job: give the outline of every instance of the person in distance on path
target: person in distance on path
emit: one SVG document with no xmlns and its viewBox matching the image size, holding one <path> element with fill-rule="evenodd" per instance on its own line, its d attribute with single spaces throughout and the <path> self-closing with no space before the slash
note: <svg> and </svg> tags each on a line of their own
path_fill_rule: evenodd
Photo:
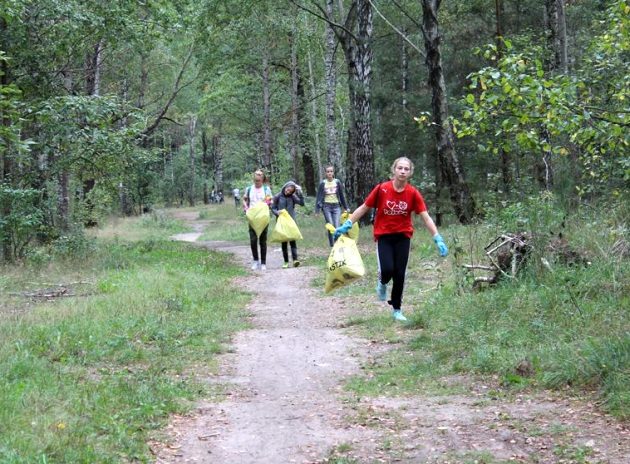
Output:
<svg viewBox="0 0 630 464">
<path fill-rule="evenodd" d="M 387 298 L 387 286 L 392 280 L 392 287 L 389 303 L 392 307 L 392 315 L 395 320 L 406 321 L 401 308 L 403 290 L 410 249 L 411 238 L 414 232 L 411 213 L 414 212 L 422 218 L 425 226 L 432 236 L 440 255 L 444 257 L 448 254 L 448 249 L 428 212 L 422 194 L 409 183 L 414 167 L 410 159 L 401 156 L 395 160 L 391 167 L 392 179 L 377 185 L 370 193 L 365 200 L 335 232 L 335 239 L 350 230 L 353 224 L 366 214 L 372 208 L 376 208 L 373 233 L 377 245 L 378 279 L 376 290 L 379 299 L 384 302 Z"/>
<path fill-rule="evenodd" d="M 291 180 L 283 185 L 279 194 L 274 196 L 272 204 L 272 211 L 277 218 L 281 210 L 286 210 L 295 221 L 295 204 L 304 206 L 305 202 L 301 187 Z M 298 258 L 297 247 L 296 241 L 281 242 L 284 263 L 282 268 L 289 268 L 289 263 L 288 248 L 290 245 L 293 264 L 294 268 L 300 265 Z"/>
<path fill-rule="evenodd" d="M 266 183 L 266 176 L 262 170 L 255 170 L 253 177 L 254 183 L 246 189 L 242 199 L 243 208 L 246 211 L 260 202 L 266 202 L 268 206 L 271 204 L 272 194 L 270 187 Z M 249 229 L 250 245 L 253 259 L 251 269 L 254 270 L 266 270 L 267 240 L 268 225 L 258 237 L 253 228 L 249 224 Z M 258 252 L 258 244 L 260 247 L 260 256 Z"/>
<path fill-rule="evenodd" d="M 326 222 L 332 224 L 335 228 L 339 227 L 342 209 L 347 212 L 348 209 L 345 197 L 342 183 L 334 177 L 334 167 L 331 165 L 326 165 L 325 170 L 326 178 L 320 182 L 317 191 L 315 213 L 322 211 Z M 333 234 L 327 231 L 330 246 L 332 247 L 334 243 Z"/>
</svg>

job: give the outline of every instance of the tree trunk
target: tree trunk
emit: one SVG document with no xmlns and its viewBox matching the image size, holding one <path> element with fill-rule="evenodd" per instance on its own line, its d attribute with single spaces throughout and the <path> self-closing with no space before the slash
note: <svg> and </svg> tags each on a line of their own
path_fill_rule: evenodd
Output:
<svg viewBox="0 0 630 464">
<path fill-rule="evenodd" d="M 373 19 L 371 5 L 368 0 L 354 0 L 351 7 L 346 20 L 346 25 L 351 25 L 356 21 L 358 28 L 356 35 L 352 37 L 345 31 L 337 32 L 343 49 L 349 76 L 350 117 L 351 121 L 348 137 L 347 170 L 346 181 L 349 203 L 360 204 L 367 196 L 374 186 L 374 158 L 371 128 L 370 85 L 373 53 L 371 47 L 372 25 Z M 362 221 L 366 222 L 370 219 L 365 215 Z"/>
<path fill-rule="evenodd" d="M 313 73 L 312 59 L 310 51 L 308 51 L 308 57 L 309 79 L 311 98 L 311 125 L 315 146 L 315 153 L 316 171 L 319 178 L 323 177 L 324 173 L 321 157 L 321 148 L 318 119 L 317 99 L 317 95 L 315 83 L 315 77 Z"/>
<path fill-rule="evenodd" d="M 335 113 L 337 80 L 334 55 L 336 46 L 335 33 L 331 25 L 327 25 L 326 32 L 326 47 L 324 63 L 325 67 L 326 101 L 326 132 L 327 154 L 327 162 L 333 165 L 338 177 L 345 178 L 345 167 L 342 162 L 338 138 Z M 326 11 L 329 17 L 333 18 L 333 0 L 326 0 Z M 319 172 L 323 177 L 323 169 Z"/>
<path fill-rule="evenodd" d="M 300 183 L 299 176 L 300 169 L 298 147 L 300 135 L 299 104 L 298 88 L 300 79 L 298 66 L 296 29 L 294 24 L 293 30 L 290 35 L 291 59 L 291 115 L 290 150 L 290 155 L 292 166 L 292 176 L 294 181 Z"/>
<path fill-rule="evenodd" d="M 409 58 L 407 46 L 407 42 L 401 38 L 401 103 L 403 111 L 406 113 L 408 112 L 408 96 L 410 79 L 409 78 Z M 406 37 L 407 34 L 406 29 L 401 30 Z M 406 133 L 404 135 L 406 138 Z"/>
<path fill-rule="evenodd" d="M 6 182 L 10 180 L 10 178 L 12 167 L 11 158 L 5 149 L 0 152 L 0 182 Z M 10 80 L 9 75 L 9 67 L 7 61 L 3 60 L 0 63 L 0 86 L 4 87 L 9 85 Z M 0 115 L 0 124 L 5 127 L 9 127 L 11 123 L 8 117 L 2 112 Z M 0 15 L 0 33 L 4 34 L 4 32 L 7 28 L 6 20 Z"/>
<path fill-rule="evenodd" d="M 201 161 L 202 159 L 203 185 L 203 202 L 206 206 L 210 203 L 208 186 L 209 180 L 208 178 L 209 174 L 210 159 L 208 142 L 206 130 L 202 130 L 201 134 L 202 154 Z"/>
<path fill-rule="evenodd" d="M 550 149 L 543 149 L 541 154 L 534 166 L 535 176 L 538 182 L 540 188 L 549 191 L 553 188 L 553 172 L 551 160 L 553 155 Z M 540 137 L 544 145 L 550 146 L 550 135 L 548 130 L 543 124 L 539 129 Z"/>
<path fill-rule="evenodd" d="M 262 54 L 262 74 L 263 96 L 263 168 L 268 176 L 271 183 L 273 174 L 272 169 L 272 155 L 271 132 L 271 100 L 270 95 L 269 62 L 268 53 L 265 49 Z"/>
<path fill-rule="evenodd" d="M 191 114 L 189 122 L 189 154 L 190 182 L 188 196 L 188 202 L 191 207 L 195 205 L 195 178 L 196 174 L 195 169 L 195 152 L 194 148 L 195 140 L 195 135 L 197 120 L 197 116 Z"/>
<path fill-rule="evenodd" d="M 223 174 L 223 155 L 222 148 L 220 130 L 221 132 L 221 124 L 217 124 L 217 133 L 213 136 L 212 141 L 212 147 L 214 166 L 214 179 L 216 187 L 217 192 L 223 192 L 224 187 Z"/>
<path fill-rule="evenodd" d="M 60 231 L 65 232 L 69 230 L 70 221 L 69 217 L 70 213 L 69 190 L 69 174 L 66 168 L 63 168 L 58 177 L 58 216 L 59 224 L 58 224 Z"/>
<path fill-rule="evenodd" d="M 310 195 L 316 195 L 316 184 L 314 166 L 310 148 L 311 142 L 309 131 L 307 130 L 308 124 L 306 113 L 307 104 L 305 94 L 304 83 L 301 77 L 298 63 L 296 58 L 297 72 L 297 97 L 298 131 L 297 137 L 299 145 L 299 151 L 301 154 L 301 163 L 303 179 L 302 185 L 304 192 Z"/>
<path fill-rule="evenodd" d="M 503 14 L 503 0 L 495 0 L 495 7 L 496 29 L 495 36 L 497 51 L 497 62 L 502 59 L 505 48 L 505 43 L 504 43 L 502 22 Z M 507 195 L 511 191 L 512 181 L 510 161 L 510 158 L 507 152 L 501 147 L 499 149 L 501 175 L 503 190 Z"/>
<path fill-rule="evenodd" d="M 92 54 L 88 55 L 86 62 L 86 94 L 92 96 L 96 96 L 100 95 L 102 63 L 103 39 L 100 39 L 95 45 Z"/>
<path fill-rule="evenodd" d="M 423 31 L 426 54 L 426 62 L 429 73 L 429 85 L 432 91 L 432 109 L 437 145 L 439 163 L 442 167 L 449 190 L 451 200 L 458 220 L 463 224 L 471 223 L 476 211 L 475 203 L 471 195 L 462 169 L 455 151 L 452 128 L 448 119 L 448 110 L 446 89 L 442 66 L 440 48 L 441 36 L 439 31 L 437 15 L 441 0 L 422 0 L 423 14 Z"/>
<path fill-rule="evenodd" d="M 147 64 L 148 56 L 143 52 L 141 52 L 140 57 L 140 78 L 138 91 L 137 104 L 138 109 L 144 109 L 145 105 L 145 97 L 148 86 L 148 76 L 149 72 Z"/>
<path fill-rule="evenodd" d="M 545 23 L 547 40 L 549 45 L 553 51 L 553 57 L 548 67 L 550 71 L 557 71 L 564 74 L 568 74 L 568 54 L 567 39 L 566 18 L 564 0 L 545 0 Z"/>
</svg>

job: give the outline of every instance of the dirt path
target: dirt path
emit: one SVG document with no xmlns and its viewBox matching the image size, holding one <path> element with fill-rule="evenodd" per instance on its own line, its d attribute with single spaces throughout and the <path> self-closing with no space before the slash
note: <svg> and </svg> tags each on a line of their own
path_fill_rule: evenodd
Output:
<svg viewBox="0 0 630 464">
<path fill-rule="evenodd" d="M 310 281 L 319 270 L 308 266 L 281 270 L 282 261 L 278 246 L 271 245 L 269 252 L 267 272 L 252 272 L 238 283 L 257 296 L 249 308 L 253 328 L 234 337 L 231 353 L 223 356 L 221 373 L 207 380 L 228 385 L 228 398 L 220 403 L 201 403 L 192 415 L 174 418 L 166 431 L 171 439 L 168 444 L 151 444 L 159 463 L 322 463 L 326 462 L 353 463 L 474 463 L 516 462 L 537 463 L 601 463 L 620 464 L 630 462 L 630 434 L 626 427 L 597 412 L 593 405 L 582 401 L 549 394 L 522 394 L 503 398 L 496 394 L 496 386 L 478 384 L 465 378 L 444 379 L 463 385 L 470 393 L 442 397 L 378 398 L 352 398 L 342 390 L 345 379 L 360 373 L 370 358 L 387 349 L 358 337 L 339 325 L 354 311 L 378 311 L 378 305 L 371 304 L 351 306 L 351 302 L 320 297 L 320 290 L 311 288 Z M 199 245 L 232 253 L 246 266 L 251 262 L 248 244 L 208 242 Z M 177 239 L 194 242 L 199 235 L 181 235 Z M 193 234 L 201 233 L 203 224 L 196 221 Z"/>
</svg>

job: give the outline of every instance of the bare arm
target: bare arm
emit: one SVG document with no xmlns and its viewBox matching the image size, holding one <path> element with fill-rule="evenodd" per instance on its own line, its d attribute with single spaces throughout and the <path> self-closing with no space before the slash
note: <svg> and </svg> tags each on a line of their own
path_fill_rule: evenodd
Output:
<svg viewBox="0 0 630 464">
<path fill-rule="evenodd" d="M 424 224 L 427 230 L 428 230 L 432 237 L 438 234 L 438 230 L 434 222 L 431 217 L 426 210 L 425 212 L 420 213 L 420 216 L 424 222 Z"/>
<path fill-rule="evenodd" d="M 355 223 L 363 217 L 371 208 L 367 206 L 364 203 L 361 205 L 350 215 L 349 220 L 353 223 Z"/>
</svg>

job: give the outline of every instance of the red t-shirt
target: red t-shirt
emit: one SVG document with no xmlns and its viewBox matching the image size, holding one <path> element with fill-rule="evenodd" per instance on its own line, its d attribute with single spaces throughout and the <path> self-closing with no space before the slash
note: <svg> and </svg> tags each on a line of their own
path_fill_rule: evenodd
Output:
<svg viewBox="0 0 630 464">
<path fill-rule="evenodd" d="M 419 214 L 427 210 L 423 197 L 417 189 L 408 183 L 402 192 L 397 192 L 393 187 L 393 181 L 387 181 L 376 186 L 370 193 L 365 200 L 365 205 L 377 209 L 374 225 L 374 237 L 376 241 L 382 235 L 396 233 L 401 233 L 410 238 L 412 237 L 414 230 L 411 217 L 412 212 Z"/>
</svg>

